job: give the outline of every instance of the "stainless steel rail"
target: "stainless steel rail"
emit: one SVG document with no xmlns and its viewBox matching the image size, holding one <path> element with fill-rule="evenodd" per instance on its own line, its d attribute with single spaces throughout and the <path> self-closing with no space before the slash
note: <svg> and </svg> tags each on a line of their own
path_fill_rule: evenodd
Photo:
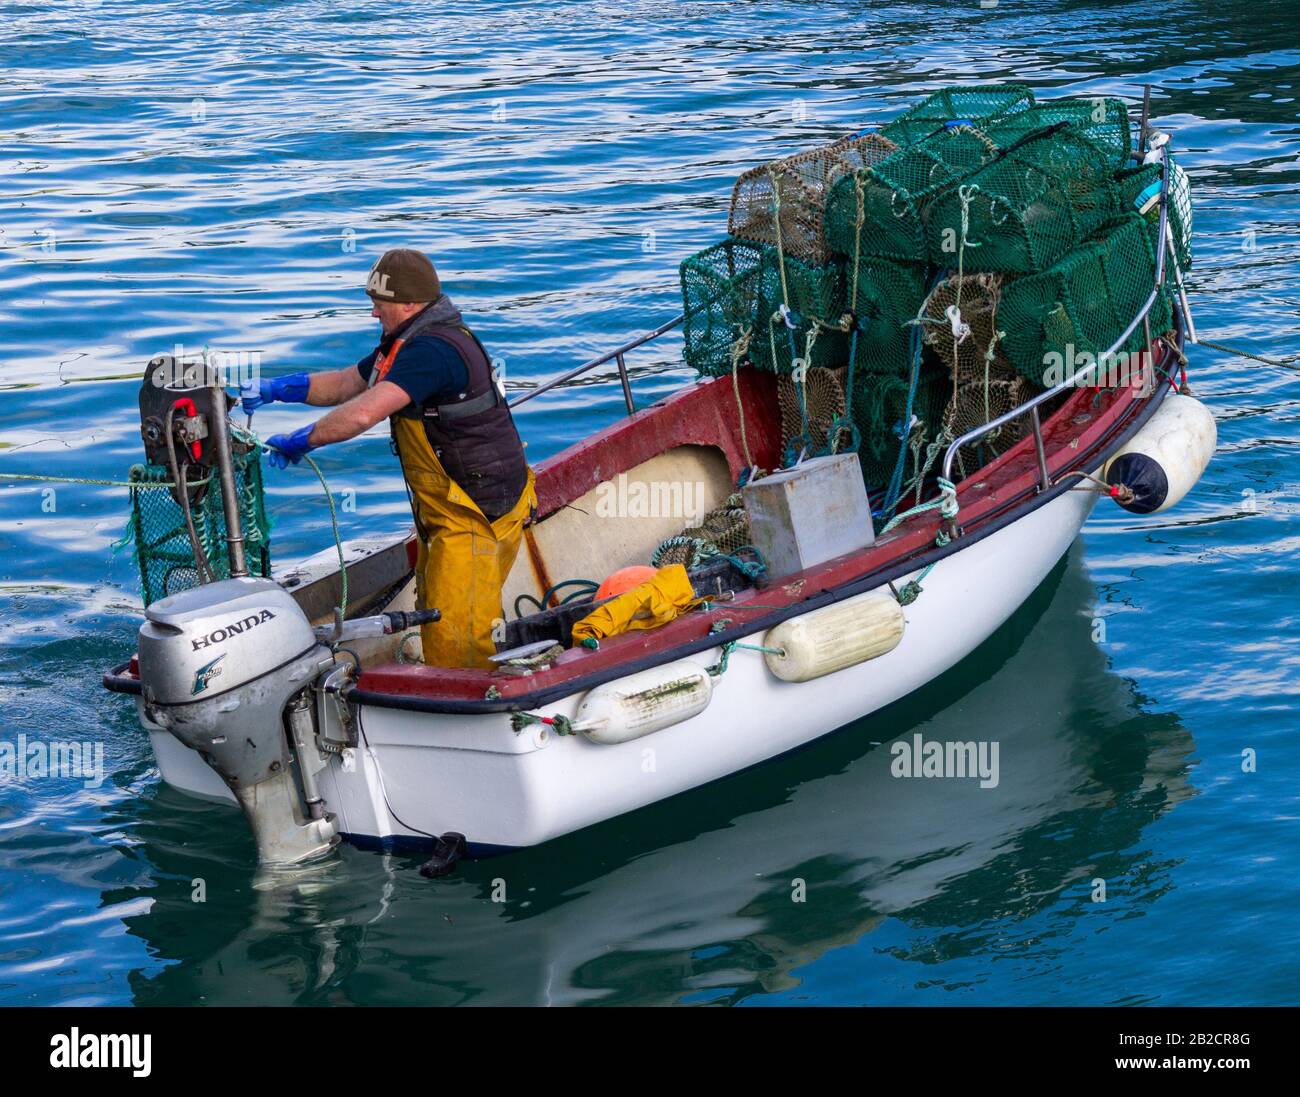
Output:
<svg viewBox="0 0 1300 1097">
<path fill-rule="evenodd" d="M 1158 239 L 1162 242 L 1156 254 L 1155 284 L 1146 302 L 1109 349 L 1092 364 L 1081 368 L 1060 383 L 985 424 L 975 427 L 956 438 L 945 451 L 942 477 L 951 482 L 953 465 L 959 450 L 964 446 L 1026 414 L 1030 417 L 1039 469 L 1041 488 L 1046 489 L 1052 485 L 1043 439 L 1039 406 L 1065 391 L 1078 386 L 1084 379 L 1102 369 L 1105 363 L 1111 360 L 1140 324 L 1144 322 L 1155 303 L 1164 277 L 1165 257 L 1170 244 L 1168 238 L 1168 198 L 1169 176 L 1166 143 L 1160 150 L 1162 164 Z"/>
<path fill-rule="evenodd" d="M 627 352 L 642 346 L 682 323 L 685 317 L 683 313 L 648 333 L 633 339 L 612 351 L 553 378 L 509 401 L 509 407 L 513 409 L 547 391 L 559 386 L 611 361 L 616 363 L 626 405 L 629 416 L 635 412 L 635 408 L 626 361 Z"/>
<path fill-rule="evenodd" d="M 953 466 L 960 448 L 1023 416 L 1029 415 L 1039 469 L 1040 488 L 1044 490 L 1052 485 L 1042 430 L 1039 407 L 1066 390 L 1077 386 L 1111 360 L 1140 324 L 1144 323 L 1156 301 L 1164 276 L 1166 255 L 1173 246 L 1168 220 L 1169 177 L 1166 142 L 1159 150 L 1162 164 L 1158 239 L 1163 243 L 1156 253 L 1155 285 L 1145 303 L 1110 348 L 1092 364 L 1081 368 L 1065 380 L 1007 412 L 959 436 L 947 448 L 942 466 L 944 479 L 951 481 Z M 615 349 L 553 378 L 509 401 L 509 406 L 513 409 L 542 394 L 612 361 L 616 363 L 628 415 L 634 414 L 635 409 L 626 362 L 627 352 L 646 344 L 684 322 L 684 314 L 680 314 L 652 331 L 629 341 Z M 1182 284 L 1179 276 L 1178 289 L 1182 298 Z M 1147 134 L 1143 127 L 1143 144 Z"/>
</svg>

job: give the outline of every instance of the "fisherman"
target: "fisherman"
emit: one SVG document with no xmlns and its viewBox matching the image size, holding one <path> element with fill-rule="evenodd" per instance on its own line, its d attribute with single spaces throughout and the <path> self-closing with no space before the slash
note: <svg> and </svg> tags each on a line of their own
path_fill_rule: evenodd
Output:
<svg viewBox="0 0 1300 1097">
<path fill-rule="evenodd" d="M 417 607 L 440 609 L 441 621 L 421 627 L 424 663 L 438 666 L 485 667 L 494 651 L 493 630 L 502 615 L 502 587 L 516 557 L 524 527 L 535 511 L 534 477 L 488 355 L 442 288 L 433 264 L 425 254 L 408 248 L 387 251 L 372 268 L 365 288 L 383 332 L 378 347 L 354 366 L 309 374 L 299 373 L 240 386 L 246 414 L 274 401 L 337 407 L 313 424 L 268 439 L 271 463 L 280 469 L 318 447 L 351 439 L 389 417 L 393 442 L 410 495 L 419 545 L 416 573 Z"/>
</svg>

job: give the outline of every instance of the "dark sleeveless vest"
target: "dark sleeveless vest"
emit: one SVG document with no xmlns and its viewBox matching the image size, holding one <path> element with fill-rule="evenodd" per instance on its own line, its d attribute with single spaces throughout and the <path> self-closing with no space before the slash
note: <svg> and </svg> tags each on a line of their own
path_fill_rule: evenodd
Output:
<svg viewBox="0 0 1300 1097">
<path fill-rule="evenodd" d="M 455 400 L 440 404 L 409 404 L 392 418 L 422 419 L 425 438 L 446 472 L 468 495 L 491 522 L 515 506 L 527 482 L 527 461 L 511 414 L 493 376 L 491 361 L 479 340 L 469 329 L 459 325 L 423 323 L 418 315 L 410 327 L 397 335 L 403 343 L 415 337 L 434 337 L 452 346 L 466 369 L 468 384 Z M 375 373 L 385 355 L 381 352 L 376 358 Z"/>
</svg>

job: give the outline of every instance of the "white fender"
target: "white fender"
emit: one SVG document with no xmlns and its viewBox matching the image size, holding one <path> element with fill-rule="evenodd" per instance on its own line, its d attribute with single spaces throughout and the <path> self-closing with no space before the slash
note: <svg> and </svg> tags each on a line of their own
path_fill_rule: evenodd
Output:
<svg viewBox="0 0 1300 1097">
<path fill-rule="evenodd" d="M 688 659 L 638 672 L 594 688 L 584 696 L 577 709 L 573 722 L 574 728 L 596 744 L 616 744 L 637 738 L 681 722 L 703 711 L 711 700 L 712 680 L 706 669 Z"/>
<path fill-rule="evenodd" d="M 764 648 L 775 649 L 763 654 L 767 666 L 776 677 L 788 682 L 804 682 L 860 663 L 891 651 L 901 640 L 905 625 L 903 609 L 889 592 L 869 592 L 783 622 L 769 631 L 763 642 Z"/>
<path fill-rule="evenodd" d="M 1217 432 L 1214 417 L 1205 405 L 1191 396 L 1171 393 L 1147 422 L 1104 466 L 1103 477 L 1110 485 L 1124 484 L 1133 494 L 1128 501 L 1116 500 L 1128 511 L 1145 514 L 1166 510 L 1181 501 L 1203 474 L 1217 446 Z"/>
</svg>

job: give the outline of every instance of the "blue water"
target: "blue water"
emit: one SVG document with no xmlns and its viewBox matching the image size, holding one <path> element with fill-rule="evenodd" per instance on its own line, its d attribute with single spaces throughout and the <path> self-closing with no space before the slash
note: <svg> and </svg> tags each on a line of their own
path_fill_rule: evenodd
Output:
<svg viewBox="0 0 1300 1097">
<path fill-rule="evenodd" d="M 1296 371 L 1193 349 L 1191 382 L 1219 419 L 1219 454 L 1193 495 L 1171 514 L 1142 518 L 1100 508 L 1067 560 L 995 639 L 918 698 L 793 757 L 535 850 L 470 865 L 443 883 L 420 878 L 418 860 L 346 849 L 327 866 L 285 881 L 258 877 L 241 817 L 162 787 L 130 705 L 100 690 L 100 672 L 131 652 L 139 610 L 130 552 L 112 552 L 126 520 L 121 489 L 0 481 L 0 736 L 100 741 L 110 776 L 100 787 L 34 776 L 0 782 L 0 1003 L 1293 1003 L 1300 978 L 1300 752 L 1296 748 L 1299 387 Z M 677 263 L 723 234 L 731 182 L 742 169 L 886 118 L 945 81 L 1019 79 L 1041 92 L 1137 95 L 1144 81 L 1194 183 L 1193 311 L 1204 335 L 1275 357 L 1300 352 L 1300 18 L 1291 3 L 1079 4 L 655 3 L 179 3 L 0 3 L 0 471 L 117 479 L 140 457 L 135 381 L 148 358 L 182 346 L 259 355 L 268 373 L 350 364 L 376 339 L 361 285 L 371 261 L 388 246 L 421 247 L 519 389 L 656 325 L 678 310 Z M 353 492 L 345 535 L 401 530 L 409 512 L 383 430 L 320 454 L 333 489 Z M 937 739 L 999 739 L 1003 774 L 997 790 L 891 778 L 885 741 L 918 731 Z M 620 389 L 606 377 L 528 403 L 519 424 L 537 461 L 620 415 Z M 270 475 L 276 557 L 284 561 L 328 546 L 326 512 L 314 477 L 299 470 Z M 672 336 L 631 357 L 642 402 L 690 380 Z M 262 435 L 302 424 L 303 409 L 270 408 L 257 416 Z"/>
</svg>

